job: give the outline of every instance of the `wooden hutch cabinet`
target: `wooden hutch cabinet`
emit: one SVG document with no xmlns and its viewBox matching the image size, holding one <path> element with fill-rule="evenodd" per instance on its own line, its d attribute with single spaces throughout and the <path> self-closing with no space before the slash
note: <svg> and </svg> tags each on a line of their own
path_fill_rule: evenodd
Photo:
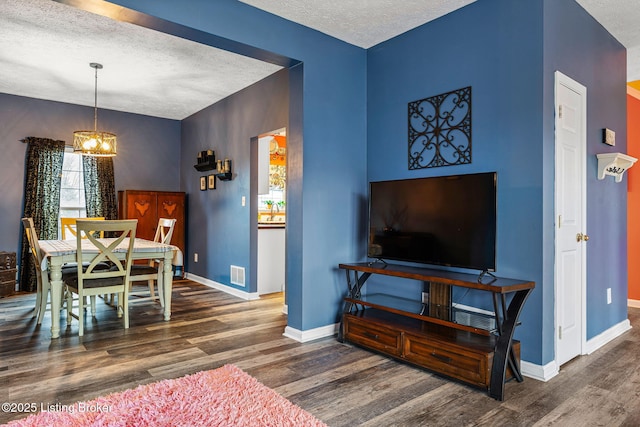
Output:
<svg viewBox="0 0 640 427">
<path fill-rule="evenodd" d="M 138 221 L 136 236 L 153 241 L 159 218 L 176 218 L 176 223 L 171 243 L 180 248 L 184 255 L 185 251 L 185 202 L 186 198 L 184 192 L 165 192 L 157 191 L 126 190 L 118 192 L 118 217 L 121 219 L 137 219 Z"/>
</svg>

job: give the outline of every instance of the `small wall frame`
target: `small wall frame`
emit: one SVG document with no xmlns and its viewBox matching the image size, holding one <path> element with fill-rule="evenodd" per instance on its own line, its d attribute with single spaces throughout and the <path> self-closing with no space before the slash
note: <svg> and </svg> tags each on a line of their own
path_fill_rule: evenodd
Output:
<svg viewBox="0 0 640 427">
<path fill-rule="evenodd" d="M 408 103 L 408 166 L 409 170 L 471 163 L 471 133 L 472 129 L 471 112 L 471 86 L 430 97 Z"/>
<path fill-rule="evenodd" d="M 201 176 L 200 179 L 200 189 L 201 191 L 205 191 L 207 188 L 207 180 L 206 176 Z"/>
<path fill-rule="evenodd" d="M 215 190 L 216 188 L 216 175 L 214 174 L 210 174 L 212 175 L 208 175 L 207 188 L 210 190 Z"/>
</svg>

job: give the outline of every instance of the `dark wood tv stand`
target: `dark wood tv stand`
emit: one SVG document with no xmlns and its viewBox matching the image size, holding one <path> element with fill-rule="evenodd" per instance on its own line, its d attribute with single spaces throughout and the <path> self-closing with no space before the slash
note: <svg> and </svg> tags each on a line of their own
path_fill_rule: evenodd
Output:
<svg viewBox="0 0 640 427">
<path fill-rule="evenodd" d="M 501 401 L 504 397 L 504 385 L 508 375 L 519 382 L 523 380 L 520 370 L 520 343 L 512 338 L 523 304 L 534 287 L 534 282 L 485 276 L 481 279 L 476 275 L 401 265 L 381 263 L 356 263 L 352 264 L 339 264 L 339 268 L 345 269 L 347 277 L 348 293 L 345 298 L 341 325 L 338 338 L 341 342 L 348 341 L 358 345 L 487 390 L 490 396 Z M 362 294 L 363 286 L 372 274 L 419 280 L 430 284 L 432 299 L 427 303 L 399 298 L 383 294 Z M 491 292 L 495 315 L 488 319 L 486 315 L 469 312 L 459 313 L 452 309 L 450 298 L 452 286 Z"/>
</svg>

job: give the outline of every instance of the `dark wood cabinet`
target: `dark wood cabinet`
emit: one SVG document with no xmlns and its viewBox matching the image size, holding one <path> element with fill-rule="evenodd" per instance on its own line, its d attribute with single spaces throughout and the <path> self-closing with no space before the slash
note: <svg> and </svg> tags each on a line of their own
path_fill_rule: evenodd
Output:
<svg viewBox="0 0 640 427">
<path fill-rule="evenodd" d="M 16 252 L 0 252 L 0 297 L 12 296 L 15 292 L 16 282 Z"/>
<path fill-rule="evenodd" d="M 120 219 L 138 219 L 138 224 L 136 234 L 137 237 L 153 240 L 154 238 L 159 218 L 165 218 L 176 219 L 176 223 L 171 243 L 180 248 L 184 255 L 185 249 L 185 211 L 186 197 L 184 192 L 169 192 L 134 190 L 118 191 L 118 214 Z"/>
<path fill-rule="evenodd" d="M 507 377 L 522 381 L 520 369 L 520 343 L 512 338 L 524 302 L 534 286 L 533 282 L 487 276 L 483 279 L 473 275 L 400 265 L 359 263 L 338 265 L 347 272 L 348 293 L 344 304 L 339 340 L 347 341 L 438 373 L 487 390 L 491 397 L 502 400 L 504 395 L 504 385 Z M 427 299 L 424 294 L 421 302 L 379 293 L 364 293 L 363 288 L 367 280 L 373 274 L 398 277 L 423 281 L 428 286 L 429 294 Z M 459 309 L 451 303 L 452 286 L 489 292 L 495 310 L 493 315 Z"/>
</svg>

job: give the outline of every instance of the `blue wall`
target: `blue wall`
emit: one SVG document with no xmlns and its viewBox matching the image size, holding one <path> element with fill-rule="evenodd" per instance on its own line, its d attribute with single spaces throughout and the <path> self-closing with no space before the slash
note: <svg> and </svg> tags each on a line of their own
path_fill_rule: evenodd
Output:
<svg viewBox="0 0 640 427">
<path fill-rule="evenodd" d="M 522 358 L 528 361 L 540 361 L 541 334 L 542 230 L 542 136 L 541 125 L 542 14 L 539 2 L 480 1 L 370 49 L 368 57 L 369 106 L 368 117 L 368 174 L 371 181 L 492 171 L 498 172 L 497 276 L 535 281 L 537 286 L 527 303 L 521 317 L 523 326 L 517 329 L 516 337 L 523 341 Z M 415 170 L 408 170 L 407 103 L 467 86 L 472 87 L 472 163 L 465 165 Z M 472 304 L 468 294 L 461 303 L 471 305 L 486 303 L 485 309 L 491 309 L 489 297 L 478 294 Z"/>
<path fill-rule="evenodd" d="M 124 6 L 300 61 L 301 65 L 266 80 L 185 120 L 181 146 L 173 140 L 180 124 L 158 120 L 159 135 L 169 134 L 165 152 L 144 153 L 147 142 L 141 142 L 126 166 L 117 166 L 119 189 L 134 183 L 147 186 L 149 173 L 136 170 L 146 155 L 155 155 L 169 173 L 154 185 L 173 191 L 178 180 L 191 197 L 189 220 L 207 231 L 189 235 L 189 250 L 199 250 L 204 263 L 193 270 L 209 278 L 225 282 L 229 263 L 252 263 L 246 238 L 251 222 L 239 199 L 251 189 L 247 139 L 280 126 L 286 112 L 278 110 L 260 117 L 258 109 L 265 93 L 288 97 L 289 187 L 287 241 L 287 279 L 290 326 L 303 331 L 335 323 L 345 285 L 343 274 L 336 270 L 337 263 L 364 259 L 366 239 L 364 227 L 367 181 L 488 171 L 498 171 L 498 218 L 497 275 L 536 281 L 536 288 L 526 304 L 516 336 L 523 342 L 522 359 L 542 365 L 554 359 L 554 199 L 554 71 L 559 70 L 588 87 L 588 218 L 587 337 L 592 338 L 626 319 L 626 185 L 596 180 L 595 153 L 626 150 L 625 80 L 626 50 L 573 0 L 482 0 L 365 51 L 233 0 L 183 2 L 118 0 Z M 469 165 L 412 171 L 407 170 L 407 103 L 466 86 L 473 87 L 473 161 Z M 2 110 L 2 143 L 9 147 L 8 154 L 22 161 L 25 151 L 16 140 L 29 135 L 67 138 L 57 126 L 58 104 L 54 112 L 36 109 L 32 126 L 51 125 L 60 132 L 39 133 L 40 129 L 14 128 L 31 107 Z M 208 147 L 234 160 L 235 181 L 220 183 L 215 193 L 196 190 L 198 173 L 192 168 L 197 152 Z M 617 146 L 613 149 L 600 143 L 600 131 L 605 127 L 616 130 Z M 100 122 L 120 134 L 141 126 L 130 121 L 123 130 L 104 113 Z M 12 184 L 24 171 L 3 158 L 0 167 L 19 169 L 13 177 L 2 171 L 2 183 Z M 0 222 L 0 237 L 17 238 L 14 227 Z M 216 215 L 225 212 L 238 217 L 217 224 Z M 613 289 L 614 304 L 606 305 L 605 288 Z M 9 202 L 21 201 L 21 190 L 16 190 Z M 241 115 L 248 112 L 259 123 L 250 123 Z M 287 79 L 288 95 L 277 93 Z M 17 219 L 20 214 L 9 209 L 5 214 Z M 173 160 L 181 157 L 179 173 Z M 80 127 L 71 122 L 63 127 Z"/>
<path fill-rule="evenodd" d="M 542 148 L 540 74 L 542 67 L 542 13 L 540 2 L 480 1 L 428 24 L 372 48 L 368 52 L 368 176 L 371 181 L 493 171 L 498 173 L 497 276 L 535 281 L 538 285 L 527 302 L 522 317 L 523 326 L 517 330 L 517 338 L 523 340 L 522 358 L 529 361 L 541 361 L 540 346 L 542 286 Z M 472 164 L 415 170 L 408 170 L 408 156 L 407 103 L 457 89 L 472 86 Z M 478 303 L 484 302 L 490 310 L 490 299 L 477 295 Z M 468 295 L 462 303 L 470 305 Z"/>
<path fill-rule="evenodd" d="M 546 119 L 553 116 L 553 71 L 558 70 L 585 86 L 587 90 L 587 233 L 590 237 L 587 248 L 587 340 L 592 338 L 627 319 L 627 191 L 626 178 L 620 183 L 615 183 L 611 176 L 601 181 L 597 179 L 597 161 L 596 154 L 608 152 L 627 152 L 626 95 L 626 49 L 576 3 L 570 0 L 545 0 L 544 5 L 545 29 L 544 33 L 545 59 L 544 69 L 545 123 L 544 133 L 545 149 L 545 164 L 552 168 L 553 144 L 553 122 Z M 545 200 L 553 201 L 553 172 L 545 169 Z M 616 146 L 611 147 L 602 143 L 602 128 L 614 129 L 616 133 Z M 553 212 L 545 208 L 545 229 L 552 228 Z M 606 303 L 606 290 L 609 286 L 612 290 L 612 305 Z M 544 261 L 548 272 L 552 272 L 552 261 Z M 545 304 L 553 304 L 552 295 L 546 295 Z"/>
<path fill-rule="evenodd" d="M 334 303 L 343 291 L 341 278 L 331 271 L 339 261 L 362 259 L 366 242 L 363 223 L 367 181 L 497 170 L 499 179 L 497 264 L 499 275 L 536 281 L 537 285 L 524 310 L 517 337 L 523 341 L 523 360 L 544 364 L 554 359 L 553 250 L 554 228 L 553 177 L 553 73 L 557 68 L 589 87 L 588 229 L 593 238 L 588 247 L 588 339 L 626 319 L 625 298 L 616 298 L 612 306 L 602 306 L 601 291 L 608 285 L 621 297 L 626 289 L 624 219 L 626 200 L 623 187 L 595 180 L 595 152 L 604 151 L 598 141 L 602 127 L 612 127 L 624 139 L 624 49 L 573 0 L 492 1 L 482 0 L 366 51 L 366 72 L 361 51 L 307 29 L 233 1 L 193 2 L 177 10 L 169 2 L 119 1 L 138 10 L 303 61 L 302 158 L 292 174 L 302 180 L 291 184 L 300 191 L 300 204 L 290 204 L 300 240 L 292 243 L 296 250 L 295 267 L 288 265 L 286 270 L 300 273 L 301 283 L 290 283 L 300 303 L 291 305 L 290 325 L 304 330 L 329 323 L 335 318 Z M 473 87 L 473 162 L 469 165 L 418 171 L 407 171 L 407 102 L 463 87 Z M 363 104 L 367 103 L 366 124 L 367 146 L 363 145 Z M 366 174 L 360 159 L 366 155 Z"/>
<path fill-rule="evenodd" d="M 288 70 L 285 69 L 183 120 L 181 177 L 184 191 L 190 194 L 188 207 L 189 221 L 187 254 L 200 253 L 198 264 L 193 262 L 193 255 L 187 260 L 186 267 L 188 272 L 226 285 L 236 287 L 248 292 L 257 292 L 256 280 L 245 288 L 230 284 L 230 265 L 245 267 L 246 277 L 254 276 L 256 266 L 251 264 L 251 218 L 250 214 L 251 200 L 251 138 L 270 131 L 288 127 L 289 109 L 289 87 Z M 194 168 L 197 152 L 213 148 L 217 159 L 229 158 L 232 162 L 233 177 L 231 181 L 217 181 L 216 191 L 199 191 L 199 178 L 213 172 L 199 172 Z M 241 197 L 246 197 L 246 206 L 241 205 Z M 257 220 L 253 224 L 257 230 Z M 254 190 L 254 199 L 258 201 Z"/>
<path fill-rule="evenodd" d="M 66 141 L 71 146 L 73 130 L 93 128 L 93 108 L 69 104 L 9 95 L 0 93 L 0 144 L 2 151 L 0 158 L 0 186 L 2 193 L 0 204 L 0 250 L 17 251 L 21 239 L 19 223 L 22 214 L 26 144 L 19 142 L 23 137 L 34 136 Z M 99 127 L 115 133 L 118 137 L 118 155 L 114 160 L 115 184 L 117 190 L 130 189 L 149 189 L 161 191 L 179 191 L 179 176 L 180 164 L 175 160 L 180 158 L 180 121 L 99 109 Z"/>
<path fill-rule="evenodd" d="M 544 364 L 554 359 L 554 221 L 554 100 L 553 93 L 554 71 L 560 69 L 588 87 L 588 229 L 592 238 L 588 245 L 587 338 L 591 338 L 626 319 L 626 186 L 596 180 L 595 153 L 606 151 L 601 142 L 601 128 L 614 128 L 620 141 L 615 150 L 625 151 L 625 52 L 623 47 L 616 41 L 573 0 L 480 1 L 368 50 L 368 177 L 370 181 L 489 171 L 498 171 L 498 216 L 497 275 L 536 281 L 536 287 L 526 304 L 516 336 L 523 342 L 522 358 L 533 363 Z M 453 90 L 472 85 L 473 155 L 472 164 L 410 171 L 407 167 L 407 103 Z M 614 304 L 606 306 L 605 287 L 613 287 Z"/>
<path fill-rule="evenodd" d="M 295 108 L 290 116 L 288 140 L 287 261 L 286 268 L 289 312 L 288 326 L 303 331 L 336 323 L 341 299 L 346 289 L 344 274 L 337 270 L 338 263 L 357 259 L 363 255 L 363 243 L 358 232 L 362 196 L 366 191 L 366 51 L 234 0 L 176 2 L 167 0 L 119 0 L 112 2 L 141 12 L 303 62 L 292 70 L 290 93 L 291 101 Z M 228 266 L 216 275 L 228 274 Z M 196 156 L 183 150 L 183 156 Z M 206 246 L 213 247 L 219 242 L 212 242 Z"/>
</svg>

